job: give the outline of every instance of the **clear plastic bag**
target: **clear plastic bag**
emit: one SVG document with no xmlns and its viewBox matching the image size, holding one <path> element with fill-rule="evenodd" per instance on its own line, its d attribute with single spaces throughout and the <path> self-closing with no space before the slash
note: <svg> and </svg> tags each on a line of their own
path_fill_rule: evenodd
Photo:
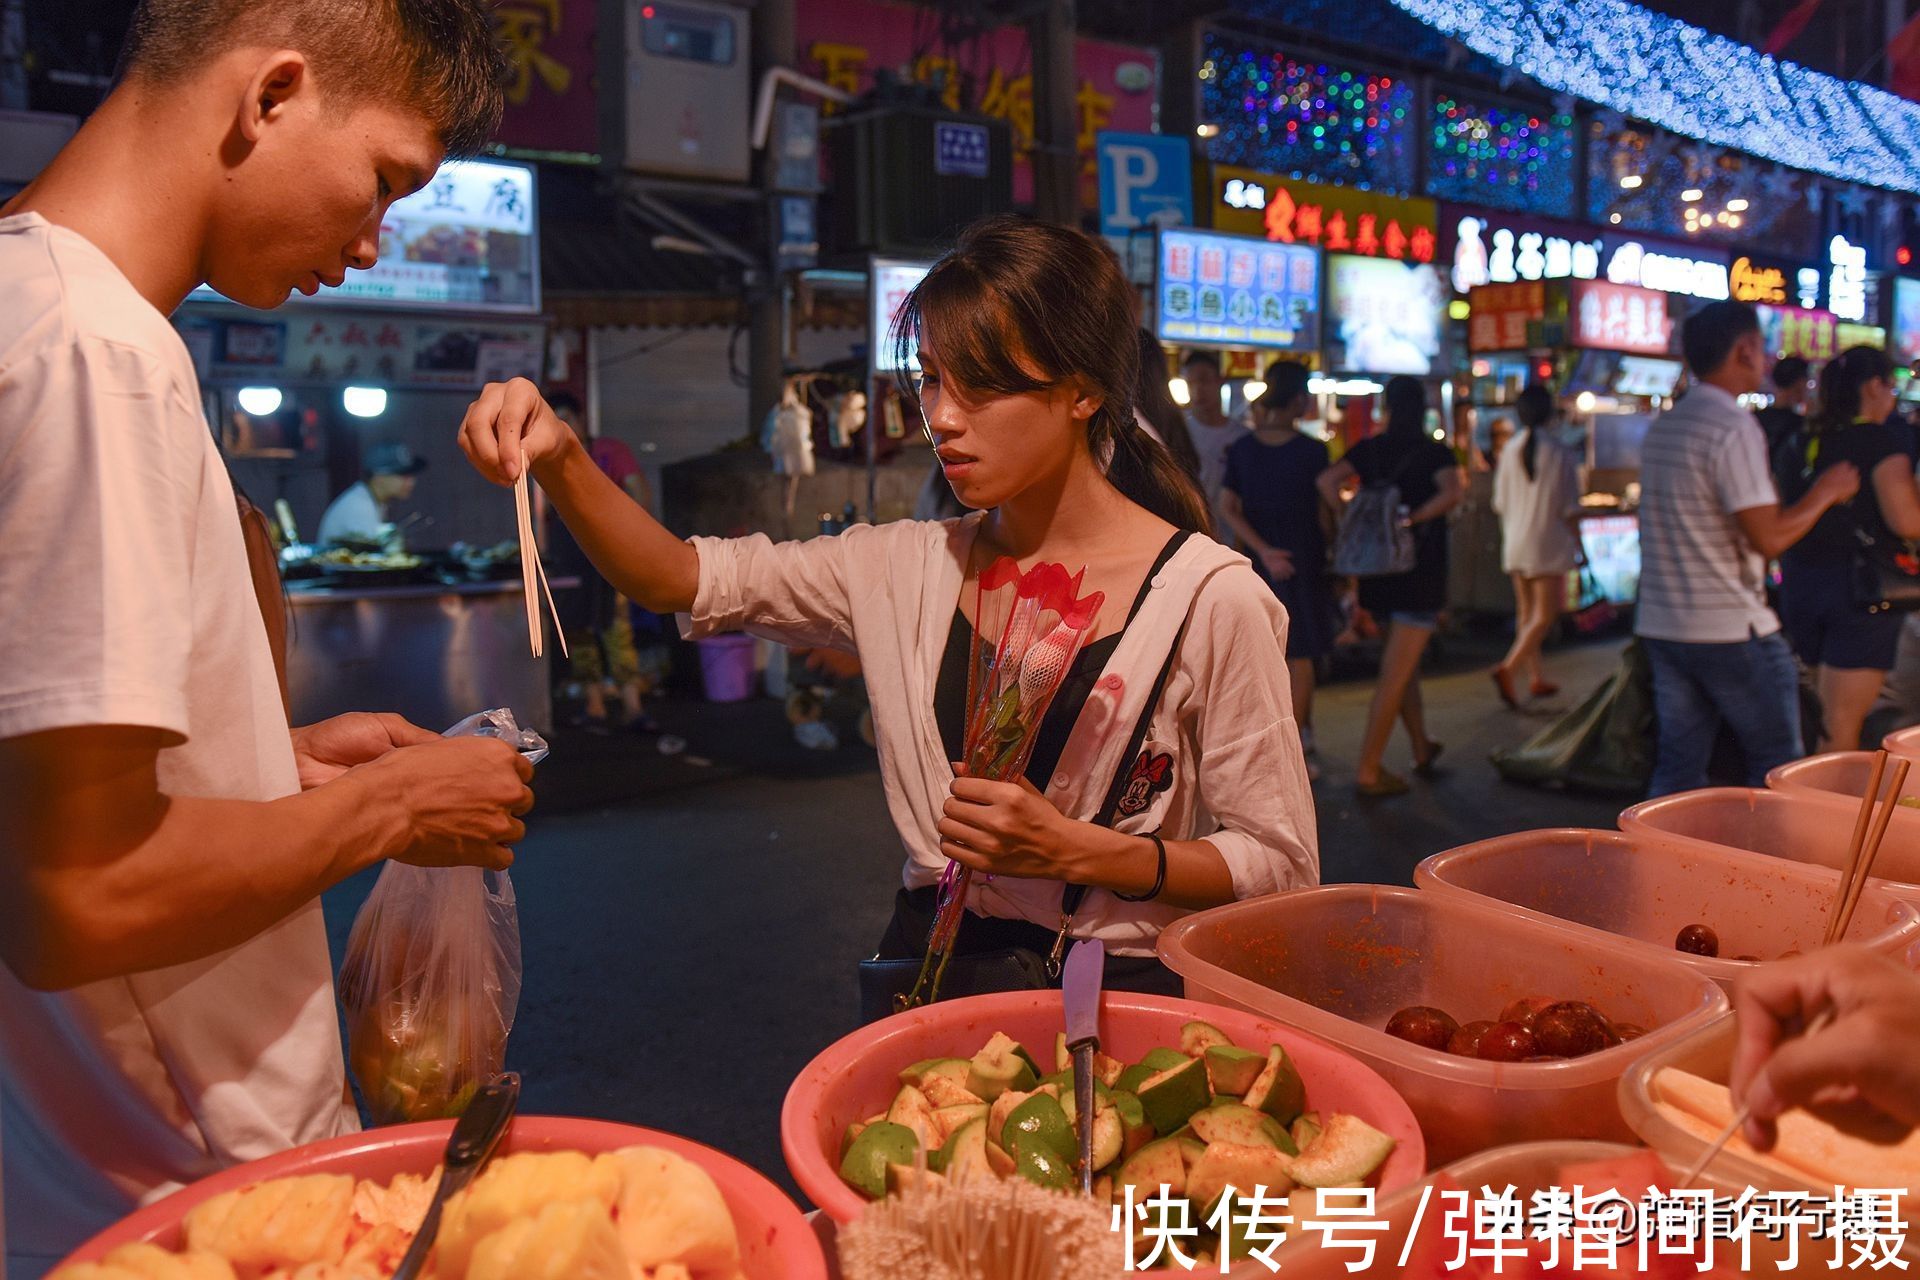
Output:
<svg viewBox="0 0 1920 1280">
<path fill-rule="evenodd" d="M 473 867 L 425 868 L 389 861 L 353 922 L 338 986 L 347 1019 L 350 1067 L 376 1125 L 458 1116 L 479 1086 L 500 1072 L 521 989 L 521 952 L 514 891 L 508 874 Z M 534 764 L 545 758 L 549 747 L 538 734 L 519 728 L 511 712 L 502 708 L 469 717 L 445 732 L 444 737 L 489 736 L 505 740 Z"/>
</svg>

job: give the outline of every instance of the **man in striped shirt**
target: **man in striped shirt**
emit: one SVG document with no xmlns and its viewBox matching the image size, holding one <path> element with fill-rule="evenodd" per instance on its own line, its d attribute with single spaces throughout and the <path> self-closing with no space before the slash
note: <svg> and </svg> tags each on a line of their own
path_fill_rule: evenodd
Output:
<svg viewBox="0 0 1920 1280">
<path fill-rule="evenodd" d="M 1736 398 L 1760 390 L 1769 367 L 1756 311 L 1747 304 L 1722 300 L 1699 310 L 1684 323 L 1681 346 L 1695 385 L 1649 429 L 1642 458 L 1640 523 L 1642 570 L 1636 628 L 1651 661 L 1658 728 L 1652 797 L 1705 786 L 1714 739 L 1723 720 L 1732 728 L 1744 753 L 1749 785 L 1762 785 L 1769 769 L 1803 755 L 1795 661 L 1764 596 L 1765 562 L 1800 540 L 1829 508 L 1852 498 L 1861 483 L 1856 468 L 1842 463 L 1825 470 L 1802 501 L 1782 509 L 1771 477 L 1763 431 Z"/>
</svg>

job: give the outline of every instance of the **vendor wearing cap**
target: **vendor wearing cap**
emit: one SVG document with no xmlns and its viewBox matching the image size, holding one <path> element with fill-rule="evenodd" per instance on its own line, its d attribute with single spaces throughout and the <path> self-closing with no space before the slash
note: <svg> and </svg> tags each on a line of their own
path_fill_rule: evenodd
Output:
<svg viewBox="0 0 1920 1280">
<path fill-rule="evenodd" d="M 403 444 L 383 443 L 371 447 L 367 452 L 364 478 L 338 495 L 325 511 L 318 529 L 318 543 L 325 544 L 349 540 L 378 541 L 384 537 L 388 504 L 407 501 L 414 491 L 416 475 L 428 464 Z"/>
</svg>

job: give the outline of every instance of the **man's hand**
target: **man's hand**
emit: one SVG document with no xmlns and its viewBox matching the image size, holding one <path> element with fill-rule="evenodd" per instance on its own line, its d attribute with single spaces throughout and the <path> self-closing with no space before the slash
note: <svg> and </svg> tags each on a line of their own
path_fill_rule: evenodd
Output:
<svg viewBox="0 0 1920 1280">
<path fill-rule="evenodd" d="M 396 798 L 404 811 L 404 828 L 393 859 L 420 866 L 477 866 L 494 871 L 512 865 L 511 845 L 524 838 L 526 828 L 520 818 L 533 807 L 534 798 L 529 786 L 535 767 L 505 742 L 489 737 L 472 736 L 443 739 L 434 734 L 432 742 L 396 749 L 352 771 L 349 777 L 373 786 L 375 794 Z"/>
<path fill-rule="evenodd" d="M 415 725 L 395 713 L 352 712 L 292 730 L 292 739 L 302 790 L 308 790 L 327 783 L 354 767 L 377 759 L 396 747 L 419 745 L 437 740 L 439 735 Z"/>
<path fill-rule="evenodd" d="M 1286 581 L 1292 578 L 1296 572 L 1291 552 L 1273 548 L 1268 548 L 1259 552 L 1259 560 L 1271 579 L 1276 582 Z"/>
</svg>

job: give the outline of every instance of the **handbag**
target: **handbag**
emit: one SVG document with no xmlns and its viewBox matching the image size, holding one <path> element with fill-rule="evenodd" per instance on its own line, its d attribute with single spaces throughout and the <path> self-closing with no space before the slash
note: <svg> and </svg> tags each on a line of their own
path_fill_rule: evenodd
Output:
<svg viewBox="0 0 1920 1280">
<path fill-rule="evenodd" d="M 1621 618 L 1619 608 L 1607 598 L 1590 566 L 1583 560 L 1580 566 L 1579 575 L 1581 605 L 1569 617 L 1569 624 L 1576 633 L 1586 636 L 1596 635 L 1609 629 Z"/>
<path fill-rule="evenodd" d="M 1855 539 L 1850 567 L 1850 595 L 1854 604 L 1870 613 L 1895 612 L 1904 613 L 1920 610 L 1920 555 L 1912 541 L 1876 538 L 1863 527 L 1849 505 Z"/>
<path fill-rule="evenodd" d="M 942 998 L 1022 990 L 1043 990 L 1056 986 L 1072 920 L 1088 891 L 1086 885 L 1068 884 L 1062 887 L 1061 917 L 1051 954 L 1043 956 L 1033 948 L 1018 946 L 967 954 L 956 952 L 949 957 L 941 986 Z M 923 956 L 892 959 L 870 958 L 859 962 L 858 974 L 862 1023 L 871 1023 L 896 1012 L 896 998 L 911 993 L 922 969 Z M 1094 823 L 1111 827 L 1125 792 L 1132 762 L 1138 756 L 1177 658 L 1195 603 L 1189 600 L 1188 611 L 1150 691 Z"/>
<path fill-rule="evenodd" d="M 1341 513 L 1332 554 L 1332 571 L 1335 575 L 1358 578 L 1396 575 L 1410 571 L 1416 566 L 1416 547 L 1398 481 L 1412 458 L 1407 458 L 1386 481 L 1361 486 Z"/>
</svg>

